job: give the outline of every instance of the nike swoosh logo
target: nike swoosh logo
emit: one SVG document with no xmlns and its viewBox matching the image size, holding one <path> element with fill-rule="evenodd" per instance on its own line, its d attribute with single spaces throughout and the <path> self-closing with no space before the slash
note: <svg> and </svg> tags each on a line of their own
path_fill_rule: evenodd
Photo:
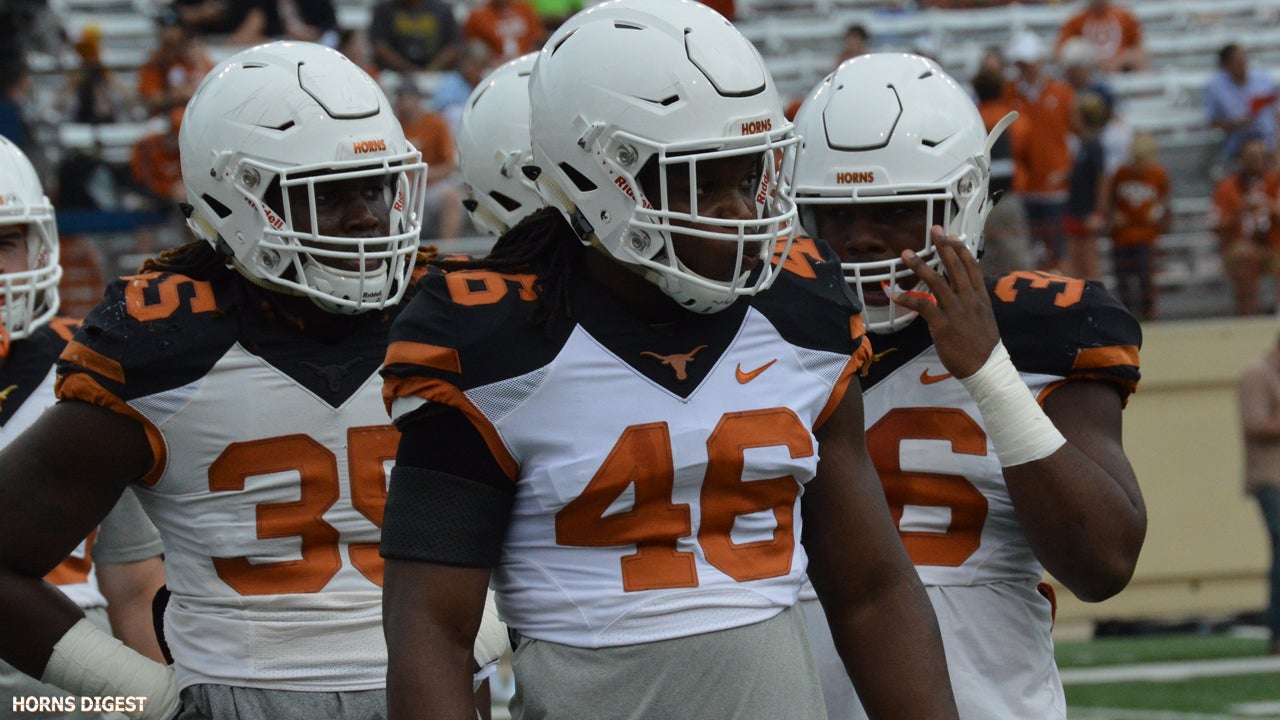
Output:
<svg viewBox="0 0 1280 720">
<path fill-rule="evenodd" d="M 776 358 L 759 367 L 748 372 L 744 372 L 739 363 L 735 370 L 736 379 L 739 383 L 744 384 L 749 383 L 774 364 L 778 360 Z"/>
<path fill-rule="evenodd" d="M 952 373 L 947 373 L 936 375 L 931 375 L 927 369 L 922 371 L 919 379 L 922 384 L 929 385 L 949 379 L 953 377 Z"/>
</svg>

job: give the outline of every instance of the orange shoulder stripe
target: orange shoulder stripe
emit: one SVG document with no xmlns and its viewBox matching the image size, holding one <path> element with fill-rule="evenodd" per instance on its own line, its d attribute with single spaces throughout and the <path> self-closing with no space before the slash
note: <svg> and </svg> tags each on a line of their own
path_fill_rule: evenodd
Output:
<svg viewBox="0 0 1280 720">
<path fill-rule="evenodd" d="M 814 424 L 815 431 L 823 425 L 834 412 L 847 393 L 848 386 L 855 374 L 869 367 L 873 354 L 870 340 L 864 335 L 858 348 L 846 364 L 833 388 L 828 400 L 819 415 Z M 861 325 L 861 316 L 855 316 L 851 321 L 855 320 Z"/>
<path fill-rule="evenodd" d="M 438 379 L 417 377 L 407 378 L 387 377 L 383 387 L 383 398 L 389 413 L 394 399 L 409 397 L 417 397 L 433 402 L 438 402 L 461 411 L 481 435 L 499 465 L 513 482 L 518 475 L 519 465 L 507 448 L 495 426 L 456 386 Z"/>
<path fill-rule="evenodd" d="M 435 345 L 405 341 L 397 341 L 389 345 L 384 366 L 389 366 L 395 364 L 409 364 L 427 367 L 455 373 L 461 373 L 460 358 L 457 350 Z"/>
<path fill-rule="evenodd" d="M 159 430 L 150 420 L 118 397 L 105 389 L 91 377 L 81 372 L 68 375 L 60 375 L 56 381 L 55 394 L 60 399 L 73 399 L 96 405 L 134 419 L 142 424 L 153 453 L 153 465 L 139 481 L 150 487 L 158 482 L 167 466 L 167 447 Z"/>
<path fill-rule="evenodd" d="M 125 373 L 120 363 L 105 356 L 76 341 L 70 341 L 61 354 L 60 359 L 73 363 L 121 384 L 125 382 Z"/>
<path fill-rule="evenodd" d="M 1119 366 L 1138 366 L 1138 348 L 1134 346 L 1109 346 L 1105 347 L 1080 349 L 1073 363 L 1073 369 L 1086 369 Z"/>
</svg>

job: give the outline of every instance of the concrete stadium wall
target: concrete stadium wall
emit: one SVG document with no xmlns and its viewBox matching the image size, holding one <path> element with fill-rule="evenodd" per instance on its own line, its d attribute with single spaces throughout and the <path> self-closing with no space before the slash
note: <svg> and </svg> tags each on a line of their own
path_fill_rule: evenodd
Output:
<svg viewBox="0 0 1280 720">
<path fill-rule="evenodd" d="M 1236 405 L 1236 381 L 1244 368 L 1275 345 L 1280 325 L 1275 318 L 1147 323 L 1144 327 L 1144 343 L 1141 351 L 1142 381 L 1124 414 L 1124 444 L 1134 466 L 1146 500 L 1149 522 L 1147 537 L 1133 581 L 1123 593 L 1103 603 L 1085 604 L 1059 586 L 1059 622 L 1155 617 L 1174 618 L 1222 615 L 1261 609 L 1266 601 L 1265 573 L 1270 560 L 1263 526 L 1255 501 L 1242 493 L 1242 450 Z"/>
</svg>

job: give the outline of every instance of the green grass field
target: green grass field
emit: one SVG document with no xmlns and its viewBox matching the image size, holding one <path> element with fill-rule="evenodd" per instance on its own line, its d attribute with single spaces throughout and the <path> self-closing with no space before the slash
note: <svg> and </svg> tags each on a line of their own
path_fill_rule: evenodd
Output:
<svg viewBox="0 0 1280 720">
<path fill-rule="evenodd" d="M 1082 642 L 1059 642 L 1056 656 L 1064 678 L 1070 718 L 1082 720 L 1226 720 L 1240 718 L 1280 718 L 1280 661 L 1266 657 L 1266 640 L 1215 635 L 1174 635 L 1132 638 L 1111 638 Z M 1166 679 L 1132 679 L 1133 674 L 1167 675 Z M 1114 672 L 1118 681 L 1108 682 L 1105 677 Z"/>
</svg>

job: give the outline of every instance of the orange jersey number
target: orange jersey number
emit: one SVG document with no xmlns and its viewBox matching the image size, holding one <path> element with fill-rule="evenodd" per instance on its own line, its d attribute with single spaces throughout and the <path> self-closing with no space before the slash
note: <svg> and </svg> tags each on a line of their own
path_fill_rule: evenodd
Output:
<svg viewBox="0 0 1280 720">
<path fill-rule="evenodd" d="M 983 456 L 987 454 L 985 431 L 962 410 L 951 408 L 901 408 L 890 411 L 866 432 L 868 450 L 881 479 L 895 524 L 900 526 L 905 506 L 942 507 L 950 510 L 950 524 L 945 532 L 900 531 L 903 542 L 915 565 L 959 567 L 980 547 L 981 535 L 988 509 L 986 497 L 962 475 L 903 470 L 901 444 L 905 440 L 939 440 L 949 442 L 954 453 Z"/>
<path fill-rule="evenodd" d="M 263 540 L 294 537 L 301 538 L 301 559 L 270 562 L 251 562 L 247 557 L 212 558 L 218 576 L 243 596 L 318 592 L 336 575 L 341 566 L 338 530 L 323 519 L 324 513 L 337 502 L 341 494 L 338 462 L 333 452 L 310 437 L 298 434 L 230 444 L 209 468 L 210 492 L 243 492 L 247 477 L 280 472 L 296 472 L 301 480 L 299 500 L 259 504 L 256 509 L 256 536 Z M 380 528 L 386 496 L 386 462 L 394 458 L 399 433 L 390 425 L 348 428 L 348 463 L 353 507 Z M 368 579 L 381 587 L 384 566 L 375 543 L 352 543 L 349 549 L 350 563 Z"/>
<path fill-rule="evenodd" d="M 1014 271 L 1000 278 L 993 293 L 1002 301 L 1008 303 L 1013 302 L 1021 290 L 1051 290 L 1055 292 L 1054 305 L 1063 308 L 1069 307 L 1081 301 L 1085 285 L 1085 280 L 1056 275 L 1040 271 Z"/>
<path fill-rule="evenodd" d="M 581 547 L 614 547 L 635 544 L 636 551 L 621 558 L 623 589 L 629 591 L 698 586 L 694 554 L 677 549 L 677 541 L 692 534 L 690 505 L 671 502 L 675 474 L 668 426 L 662 422 L 628 427 L 580 495 L 560 510 L 555 519 L 557 543 Z M 793 516 L 799 485 L 792 476 L 744 481 L 745 451 L 754 448 L 785 446 L 793 459 L 814 454 L 810 433 L 792 411 L 779 408 L 733 413 L 723 416 L 707 441 L 708 463 L 700 494 L 701 520 L 697 540 L 710 564 L 740 582 L 780 576 L 790 571 L 795 542 Z M 770 510 L 777 523 L 771 539 L 735 544 L 730 535 L 738 516 Z M 635 497 L 630 510 L 607 513 L 616 500 L 632 485 Z"/>
</svg>

